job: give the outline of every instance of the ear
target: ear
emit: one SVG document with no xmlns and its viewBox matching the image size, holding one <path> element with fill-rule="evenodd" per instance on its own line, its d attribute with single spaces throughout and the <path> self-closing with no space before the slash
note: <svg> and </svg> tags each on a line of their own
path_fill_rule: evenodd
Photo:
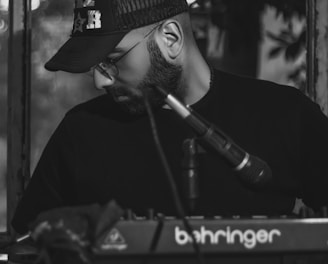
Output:
<svg viewBox="0 0 328 264">
<path fill-rule="evenodd" d="M 166 20 L 162 25 L 159 30 L 159 34 L 157 35 L 160 48 L 161 48 L 164 55 L 165 56 L 170 59 L 173 60 L 177 58 L 181 52 L 184 44 L 184 37 L 183 30 L 180 23 L 178 21 L 174 20 Z"/>
</svg>

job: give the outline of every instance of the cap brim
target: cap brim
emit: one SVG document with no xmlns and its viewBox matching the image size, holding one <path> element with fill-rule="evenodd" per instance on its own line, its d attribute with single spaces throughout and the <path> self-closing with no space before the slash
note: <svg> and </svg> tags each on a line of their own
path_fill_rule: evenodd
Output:
<svg viewBox="0 0 328 264">
<path fill-rule="evenodd" d="M 45 64 L 45 68 L 50 71 L 56 71 L 60 70 L 73 73 L 81 73 L 89 71 L 91 67 L 95 65 L 105 58 L 116 46 L 120 42 L 127 32 L 121 32 L 116 34 L 97 36 L 73 37 L 68 40 L 49 61 Z"/>
</svg>

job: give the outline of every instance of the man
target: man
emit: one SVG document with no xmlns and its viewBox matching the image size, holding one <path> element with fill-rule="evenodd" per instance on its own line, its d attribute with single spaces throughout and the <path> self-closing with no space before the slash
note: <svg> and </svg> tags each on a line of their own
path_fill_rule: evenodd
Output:
<svg viewBox="0 0 328 264">
<path fill-rule="evenodd" d="M 183 204 L 188 213 L 207 216 L 220 215 L 288 215 L 293 212 L 296 198 L 301 198 L 306 205 L 316 210 L 328 204 L 328 158 L 326 151 L 328 144 L 328 122 L 318 107 L 296 89 L 268 82 L 236 76 L 212 69 L 201 55 L 193 37 L 187 6 L 185 0 L 76 0 L 74 24 L 71 38 L 45 66 L 50 71 L 60 70 L 76 73 L 92 71 L 96 88 L 106 90 L 107 94 L 78 105 L 68 112 L 48 142 L 23 198 L 19 204 L 12 222 L 13 227 L 20 233 L 27 232 L 29 223 L 41 212 L 54 208 L 84 205 L 96 203 L 104 204 L 113 199 L 122 207 L 132 209 L 136 215 L 144 215 L 149 208 L 169 216 L 177 213 L 163 165 L 156 149 L 153 130 L 157 131 Z M 166 105 L 159 89 L 174 95 L 209 122 L 219 128 L 232 138 L 236 144 L 267 163 L 272 173 L 272 179 L 262 188 L 255 189 L 241 181 L 225 158 L 205 147 L 196 145 L 197 155 L 187 154 L 183 148 L 185 140 L 196 138 L 193 129 Z M 198 193 L 193 210 L 189 211 L 189 197 L 183 195 L 185 186 L 183 176 L 190 161 L 198 174 Z M 156 129 L 148 119 L 147 101 L 154 112 Z"/>
</svg>

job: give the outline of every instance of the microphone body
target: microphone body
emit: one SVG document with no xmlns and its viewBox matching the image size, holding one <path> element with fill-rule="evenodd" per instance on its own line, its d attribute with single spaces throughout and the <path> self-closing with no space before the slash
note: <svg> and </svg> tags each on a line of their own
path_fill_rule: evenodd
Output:
<svg viewBox="0 0 328 264">
<path fill-rule="evenodd" d="M 251 188 L 260 188 L 265 187 L 272 178 L 272 173 L 270 168 L 266 162 L 255 156 L 251 155 L 233 142 L 233 140 L 226 135 L 217 127 L 209 123 L 202 118 L 190 108 L 186 106 L 175 97 L 159 87 L 156 87 L 159 92 L 163 95 L 167 104 L 192 128 L 199 138 L 202 143 L 222 156 L 233 168 L 237 173 L 240 180 Z"/>
</svg>

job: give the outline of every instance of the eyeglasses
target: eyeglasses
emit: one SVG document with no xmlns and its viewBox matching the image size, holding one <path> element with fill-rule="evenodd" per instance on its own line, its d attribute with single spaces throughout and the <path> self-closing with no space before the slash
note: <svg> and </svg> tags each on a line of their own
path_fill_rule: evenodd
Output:
<svg viewBox="0 0 328 264">
<path fill-rule="evenodd" d="M 119 74 L 119 70 L 116 64 L 128 54 L 136 47 L 141 43 L 149 36 L 159 27 L 163 24 L 158 24 L 158 25 L 151 29 L 141 40 L 136 43 L 125 52 L 118 57 L 114 58 L 110 58 L 108 57 L 96 65 L 91 68 L 91 73 L 95 70 L 99 71 L 102 75 L 111 80 L 112 80 L 112 76 L 118 76 Z M 109 70 L 111 73 L 110 75 L 108 72 Z"/>
</svg>

